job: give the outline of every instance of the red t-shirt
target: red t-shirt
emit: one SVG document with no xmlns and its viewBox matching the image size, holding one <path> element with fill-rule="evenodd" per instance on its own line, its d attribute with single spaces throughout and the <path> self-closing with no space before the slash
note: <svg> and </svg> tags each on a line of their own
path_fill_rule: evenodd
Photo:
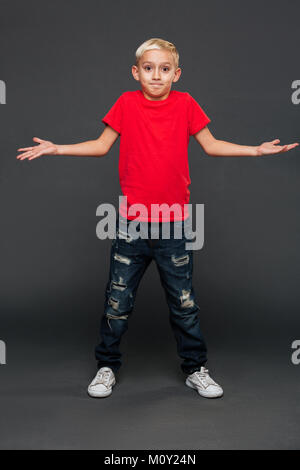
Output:
<svg viewBox="0 0 300 470">
<path fill-rule="evenodd" d="M 151 216 L 151 204 L 167 204 L 171 207 L 175 203 L 180 211 L 170 212 L 170 220 L 184 220 L 188 215 L 188 208 L 183 205 L 189 202 L 190 192 L 188 188 L 190 182 L 188 159 L 188 145 L 190 136 L 197 133 L 211 121 L 197 102 L 189 93 L 171 90 L 167 98 L 163 100 L 147 100 L 140 89 L 133 91 L 127 91 L 122 94 L 102 120 L 102 122 L 109 125 L 120 134 L 119 175 L 122 192 L 127 198 L 127 208 L 124 198 L 120 208 L 120 214 L 130 220 L 134 219 L 142 221 L 167 221 L 166 217 L 160 212 Z M 140 211 L 128 213 L 129 208 L 134 204 L 144 204 L 148 210 L 145 214 Z"/>
</svg>

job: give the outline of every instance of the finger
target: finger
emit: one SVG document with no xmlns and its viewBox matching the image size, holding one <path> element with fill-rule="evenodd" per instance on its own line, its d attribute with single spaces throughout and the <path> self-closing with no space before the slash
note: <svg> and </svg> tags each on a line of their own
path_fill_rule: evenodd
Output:
<svg viewBox="0 0 300 470">
<path fill-rule="evenodd" d="M 24 154 L 23 155 L 20 159 L 21 160 L 23 160 L 29 157 L 30 156 L 31 156 L 35 153 L 31 152 L 27 152 Z"/>
<path fill-rule="evenodd" d="M 31 160 L 39 157 L 43 154 L 42 153 L 38 153 L 28 158 L 28 160 Z"/>
<path fill-rule="evenodd" d="M 294 148 L 300 144 L 296 143 L 295 144 L 291 144 L 287 145 L 287 150 L 292 150 L 290 149 Z"/>
<path fill-rule="evenodd" d="M 44 140 L 43 140 L 37 137 L 33 137 L 33 141 L 34 140 L 38 142 L 42 142 L 41 143 L 46 141 Z"/>
<path fill-rule="evenodd" d="M 296 143 L 292 144 L 288 144 L 283 146 L 281 152 L 285 152 L 292 149 L 293 148 L 294 148 L 299 145 L 299 143 Z"/>
<path fill-rule="evenodd" d="M 280 141 L 280 139 L 276 139 L 270 142 L 273 144 L 281 142 Z"/>
<path fill-rule="evenodd" d="M 32 151 L 29 151 L 18 155 L 17 157 L 18 159 L 22 159 L 23 157 L 28 155 L 32 153 Z"/>
<path fill-rule="evenodd" d="M 26 153 L 23 153 L 17 156 L 16 158 L 20 160 L 21 160 L 24 155 L 27 155 L 27 151 Z"/>
<path fill-rule="evenodd" d="M 21 148 L 17 149 L 18 151 L 31 150 L 35 148 L 36 147 L 27 147 L 25 148 Z"/>
<path fill-rule="evenodd" d="M 293 146 L 297 146 L 300 144 L 298 143 L 293 143 L 291 144 L 286 144 L 283 146 L 290 146 L 288 147 L 292 146 L 295 147 Z"/>
</svg>

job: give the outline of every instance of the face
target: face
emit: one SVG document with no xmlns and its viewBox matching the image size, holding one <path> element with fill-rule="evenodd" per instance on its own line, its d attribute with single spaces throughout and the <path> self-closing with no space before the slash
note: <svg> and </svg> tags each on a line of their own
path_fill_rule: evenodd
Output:
<svg viewBox="0 0 300 470">
<path fill-rule="evenodd" d="M 138 66 L 132 66 L 132 72 L 134 79 L 140 82 L 143 94 L 147 99 L 154 100 L 162 100 L 167 98 L 171 90 L 172 83 L 177 82 L 181 74 L 181 69 L 175 67 L 174 59 L 172 55 L 168 50 L 154 49 L 145 52 L 140 59 Z"/>
</svg>

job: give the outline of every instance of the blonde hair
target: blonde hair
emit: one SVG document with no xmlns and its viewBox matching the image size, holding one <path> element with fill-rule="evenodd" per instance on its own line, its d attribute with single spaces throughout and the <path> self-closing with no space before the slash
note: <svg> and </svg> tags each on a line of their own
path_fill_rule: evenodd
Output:
<svg viewBox="0 0 300 470">
<path fill-rule="evenodd" d="M 136 60 L 136 64 L 134 65 L 138 66 L 140 58 L 141 58 L 145 51 L 155 49 L 165 49 L 169 51 L 172 55 L 174 59 L 176 69 L 177 67 L 178 69 L 179 61 L 179 54 L 174 44 L 168 41 L 164 40 L 160 38 L 152 38 L 142 43 L 138 48 L 135 53 Z"/>
</svg>

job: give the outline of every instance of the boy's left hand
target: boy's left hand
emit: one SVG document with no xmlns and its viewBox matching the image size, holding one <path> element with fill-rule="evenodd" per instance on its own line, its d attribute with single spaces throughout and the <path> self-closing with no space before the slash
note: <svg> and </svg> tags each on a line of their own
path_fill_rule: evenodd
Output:
<svg viewBox="0 0 300 470">
<path fill-rule="evenodd" d="M 299 145 L 299 143 L 298 142 L 291 144 L 281 146 L 279 145 L 274 145 L 279 143 L 281 141 L 278 139 L 276 139 L 270 142 L 265 142 L 261 144 L 261 145 L 257 147 L 257 156 L 266 155 L 280 153 L 286 152 Z"/>
</svg>

